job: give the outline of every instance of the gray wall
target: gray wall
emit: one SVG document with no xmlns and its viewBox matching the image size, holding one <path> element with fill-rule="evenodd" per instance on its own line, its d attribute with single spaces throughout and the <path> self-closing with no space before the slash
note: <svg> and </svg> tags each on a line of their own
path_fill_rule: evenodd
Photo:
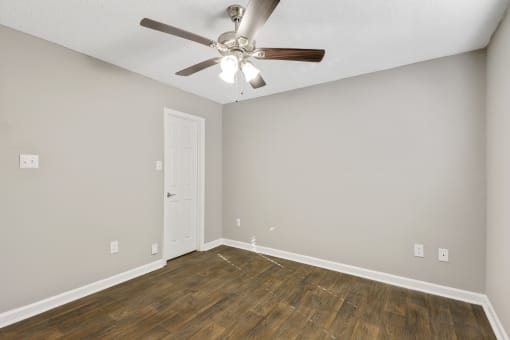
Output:
<svg viewBox="0 0 510 340">
<path fill-rule="evenodd" d="M 258 244 L 298 253 L 478 292 L 484 292 L 485 259 L 485 52 L 478 51 L 362 76 L 226 106 L 223 113 L 224 237 L 247 242 L 255 235 Z M 425 243 L 426 258 L 413 258 L 413 242 Z M 438 247 L 450 248 L 450 263 L 440 263 L 437 259 Z M 235 217 L 241 218 L 241 227 L 235 227 Z"/>
<path fill-rule="evenodd" d="M 487 282 L 487 293 L 506 331 L 510 333 L 510 256 L 508 252 L 508 244 L 510 240 L 510 99 L 510 17 L 508 14 L 494 37 L 488 50 L 487 65 L 487 174 L 488 178 L 487 193 Z"/>
<path fill-rule="evenodd" d="M 150 262 L 161 256 L 150 256 L 151 243 L 162 241 L 163 216 L 162 203 L 163 173 L 155 171 L 155 161 L 163 158 L 163 108 L 167 107 L 206 117 L 206 242 L 219 238 L 222 232 L 221 106 L 212 102 L 49 43 L 0 26 L 0 260 L 1 276 L 0 312 L 48 297 Z M 40 170 L 19 170 L 18 153 L 38 153 L 41 158 Z M 120 253 L 114 256 L 109 255 L 109 241 L 119 239 Z"/>
<path fill-rule="evenodd" d="M 162 240 L 162 172 L 154 171 L 154 162 L 162 157 L 162 108 L 167 107 L 206 117 L 206 242 L 222 236 L 222 187 L 225 191 L 223 237 L 249 242 L 254 235 L 258 244 L 474 291 L 484 291 L 485 263 L 485 52 L 473 52 L 225 106 L 222 149 L 222 109 L 220 105 L 38 39 L 0 26 L 0 266 L 2 270 L 0 312 L 30 303 L 158 259 L 150 255 L 150 244 Z M 495 141 L 506 140 L 505 124 L 510 124 L 504 97 L 508 90 L 508 19 L 489 50 L 489 124 L 488 128 L 489 191 L 489 228 L 487 270 L 487 290 L 507 328 L 510 315 L 504 289 L 510 282 L 503 241 L 509 238 L 503 203 L 510 191 L 505 185 L 510 142 L 496 146 Z M 18 170 L 18 153 L 38 153 L 42 157 L 40 170 Z M 416 259 L 411 255 L 414 241 L 426 244 L 426 259 Z M 437 262 L 437 247 L 450 248 L 450 264 Z M 120 240 L 120 254 L 109 256 L 109 240 Z M 235 227 L 235 217 L 242 218 L 242 227 Z"/>
</svg>

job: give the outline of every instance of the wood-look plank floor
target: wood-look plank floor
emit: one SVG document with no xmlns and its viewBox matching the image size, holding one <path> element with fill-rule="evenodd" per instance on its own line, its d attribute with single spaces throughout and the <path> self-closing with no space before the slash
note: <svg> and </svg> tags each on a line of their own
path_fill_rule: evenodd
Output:
<svg viewBox="0 0 510 340">
<path fill-rule="evenodd" d="M 481 307 L 396 287 L 331 271 L 228 247 L 222 246 L 207 252 L 196 252 L 168 262 L 167 267 L 7 327 L 0 330 L 0 339 L 247 339 L 251 338 L 268 339 L 496 339 Z"/>
</svg>

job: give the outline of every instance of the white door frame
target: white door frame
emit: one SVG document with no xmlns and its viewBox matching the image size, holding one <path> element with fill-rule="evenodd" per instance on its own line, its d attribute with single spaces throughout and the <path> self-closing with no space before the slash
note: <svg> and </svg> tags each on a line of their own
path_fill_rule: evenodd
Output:
<svg viewBox="0 0 510 340">
<path fill-rule="evenodd" d="M 204 224 L 205 208 L 205 118 L 167 108 L 165 106 L 163 115 L 164 129 L 164 157 L 164 167 L 168 164 L 168 160 L 166 158 L 167 132 L 167 117 L 170 115 L 195 121 L 198 123 L 198 132 L 197 136 L 198 140 L 197 147 L 198 145 L 197 176 L 197 211 L 196 217 L 197 219 L 197 239 L 196 250 L 204 250 L 205 228 Z M 164 171 L 163 196 L 163 203 L 164 201 L 163 212 L 164 215 L 163 220 L 163 259 L 168 261 L 168 250 L 165 244 L 166 225 L 167 217 L 165 212 L 166 196 L 165 187 L 166 189 L 166 171 Z"/>
</svg>

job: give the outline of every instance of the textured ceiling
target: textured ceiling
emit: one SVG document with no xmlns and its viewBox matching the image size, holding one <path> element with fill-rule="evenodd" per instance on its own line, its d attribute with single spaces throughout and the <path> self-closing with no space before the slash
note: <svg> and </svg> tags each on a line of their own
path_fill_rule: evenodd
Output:
<svg viewBox="0 0 510 340">
<path fill-rule="evenodd" d="M 226 7 L 236 2 L 246 7 L 248 1 L 198 0 L 175 1 L 163 0 L 0 0 L 0 24 L 16 29 L 61 45 L 221 103 L 225 103 L 262 96 L 444 56 L 482 48 L 487 45 L 507 5 L 507 0 L 363 0 L 281 1 L 275 11 L 257 37 L 257 47 L 325 48 L 326 56 L 321 64 L 277 61 L 254 61 L 269 85 L 256 91 L 246 84 L 228 85 L 219 79 L 219 65 L 186 78 L 173 75 L 178 70 L 217 55 L 217 51 L 211 48 L 158 32 L 142 28 L 138 24 L 141 18 L 148 17 L 216 40 L 220 33 L 234 29 L 225 12 Z"/>
</svg>

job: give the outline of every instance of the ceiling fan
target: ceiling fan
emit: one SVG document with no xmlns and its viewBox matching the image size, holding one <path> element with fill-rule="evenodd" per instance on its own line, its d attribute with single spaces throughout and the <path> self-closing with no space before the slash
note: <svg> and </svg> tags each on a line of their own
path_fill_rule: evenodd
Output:
<svg viewBox="0 0 510 340">
<path fill-rule="evenodd" d="M 324 58 L 325 50 L 319 49 L 273 48 L 257 48 L 254 38 L 270 16 L 281 0 L 251 0 L 246 9 L 238 4 L 227 7 L 227 13 L 235 25 L 235 30 L 223 33 L 215 41 L 148 18 L 141 19 L 141 26 L 166 33 L 202 44 L 216 49 L 221 56 L 209 59 L 177 72 L 176 75 L 183 76 L 188 76 L 219 63 L 222 70 L 220 78 L 229 83 L 234 83 L 236 75 L 240 69 L 246 80 L 255 89 L 265 86 L 266 84 L 259 71 L 250 60 L 252 57 L 261 60 L 279 60 L 313 62 L 319 62 Z"/>
</svg>

